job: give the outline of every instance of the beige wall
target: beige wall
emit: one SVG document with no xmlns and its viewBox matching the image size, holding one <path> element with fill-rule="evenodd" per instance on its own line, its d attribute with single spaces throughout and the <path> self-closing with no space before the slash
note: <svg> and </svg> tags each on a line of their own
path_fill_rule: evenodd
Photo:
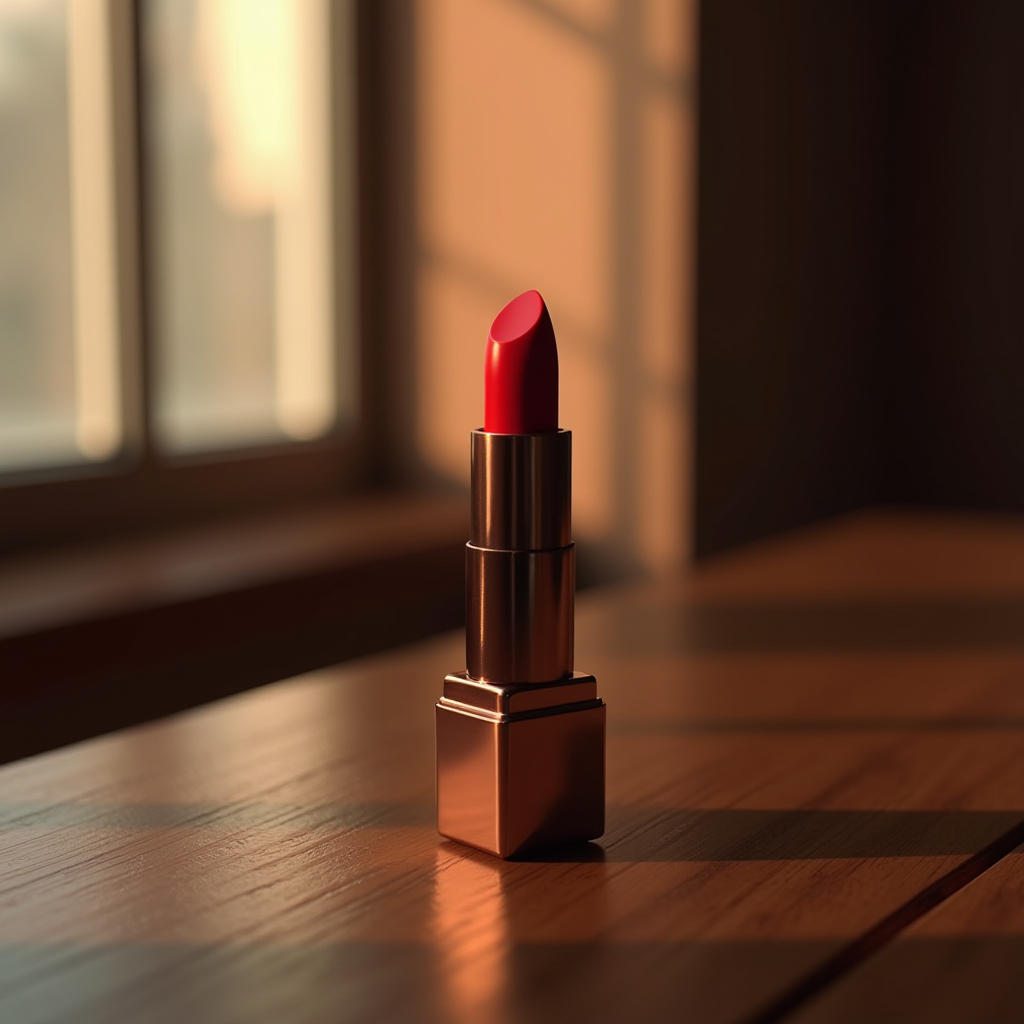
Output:
<svg viewBox="0 0 1024 1024">
<path fill-rule="evenodd" d="M 693 284 L 696 0 L 419 0 L 415 9 L 416 41 L 416 439 L 418 459 L 433 471 L 461 481 L 468 476 L 468 432 L 482 420 L 482 365 L 487 326 L 504 303 L 528 287 L 540 290 L 549 306 L 560 346 L 561 424 L 574 432 L 574 533 L 610 568 L 636 566 L 653 571 L 670 568 L 688 557 L 691 420 L 690 397 Z"/>
</svg>

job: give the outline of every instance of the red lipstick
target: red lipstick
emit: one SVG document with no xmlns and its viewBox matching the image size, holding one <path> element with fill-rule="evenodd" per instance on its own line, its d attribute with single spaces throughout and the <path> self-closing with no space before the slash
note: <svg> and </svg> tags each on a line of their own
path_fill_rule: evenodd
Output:
<svg viewBox="0 0 1024 1024">
<path fill-rule="evenodd" d="M 441 835 L 504 858 L 543 846 L 598 838 L 604 831 L 605 707 L 593 676 L 574 671 L 574 626 L 575 547 L 571 539 L 571 432 L 558 429 L 558 366 L 555 336 L 543 298 L 533 290 L 514 299 L 497 315 L 488 335 L 485 362 L 485 427 L 471 432 L 471 537 L 467 549 L 467 671 L 448 675 L 436 709 L 437 823 Z"/>
<path fill-rule="evenodd" d="M 538 291 L 528 291 L 509 302 L 495 318 L 488 335 L 485 359 L 484 430 L 491 433 L 512 434 L 529 434 L 558 430 L 558 363 L 555 337 L 549 313 Z"/>
</svg>

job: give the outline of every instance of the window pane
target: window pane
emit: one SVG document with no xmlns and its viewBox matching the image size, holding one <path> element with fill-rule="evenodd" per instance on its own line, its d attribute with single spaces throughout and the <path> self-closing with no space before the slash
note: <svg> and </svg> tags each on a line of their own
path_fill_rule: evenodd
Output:
<svg viewBox="0 0 1024 1024">
<path fill-rule="evenodd" d="M 121 432 L 113 268 L 113 208 L 110 147 L 109 32 L 104 0 L 86 0 L 69 5 L 63 0 L 0 0 L 0 379 L 0 470 L 33 468 L 109 458 L 120 448 Z"/>
<path fill-rule="evenodd" d="M 152 325 L 156 350 L 155 425 L 161 446 L 172 452 L 224 449 L 278 440 L 317 438 L 332 429 L 337 415 L 332 266 L 328 0 L 147 0 L 143 7 L 143 113 Z"/>
</svg>

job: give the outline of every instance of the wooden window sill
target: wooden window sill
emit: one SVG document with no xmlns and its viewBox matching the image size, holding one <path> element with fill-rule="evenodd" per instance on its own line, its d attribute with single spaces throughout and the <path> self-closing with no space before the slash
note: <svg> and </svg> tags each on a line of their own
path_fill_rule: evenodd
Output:
<svg viewBox="0 0 1024 1024">
<path fill-rule="evenodd" d="M 461 496 L 379 494 L 119 542 L 13 558 L 0 565 L 0 761 L 6 761 L 179 710 L 238 691 L 458 626 L 464 617 L 464 545 L 468 532 L 468 502 Z"/>
</svg>

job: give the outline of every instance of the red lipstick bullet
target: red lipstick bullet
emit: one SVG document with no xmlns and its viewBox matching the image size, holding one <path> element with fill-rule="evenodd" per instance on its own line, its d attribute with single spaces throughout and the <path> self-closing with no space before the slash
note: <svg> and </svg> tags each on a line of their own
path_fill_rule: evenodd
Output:
<svg viewBox="0 0 1024 1024">
<path fill-rule="evenodd" d="M 558 364 L 555 337 L 549 314 L 538 291 L 529 291 L 512 300 L 496 317 L 489 332 L 485 360 L 484 430 L 491 433 L 512 434 L 529 434 L 558 431 Z"/>
<path fill-rule="evenodd" d="M 595 677 L 573 671 L 575 547 L 571 540 L 571 432 L 558 429 L 558 361 L 553 327 L 542 297 L 533 290 L 517 297 L 497 315 L 489 333 L 485 361 L 485 428 L 471 432 L 471 538 L 467 548 L 467 671 L 447 676 L 436 710 L 437 822 L 441 835 L 504 858 L 542 846 L 598 838 L 604 831 L 605 704 L 598 698 Z"/>
</svg>

